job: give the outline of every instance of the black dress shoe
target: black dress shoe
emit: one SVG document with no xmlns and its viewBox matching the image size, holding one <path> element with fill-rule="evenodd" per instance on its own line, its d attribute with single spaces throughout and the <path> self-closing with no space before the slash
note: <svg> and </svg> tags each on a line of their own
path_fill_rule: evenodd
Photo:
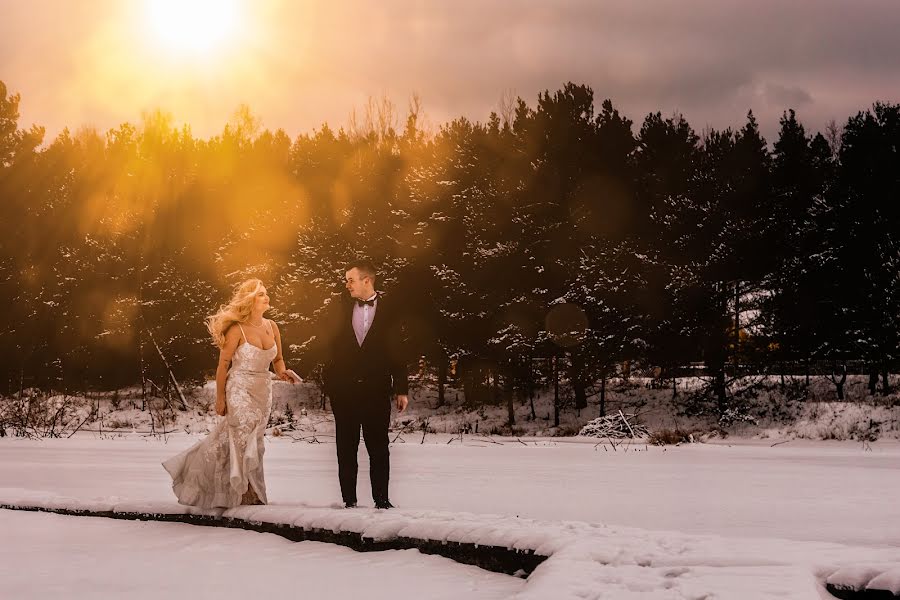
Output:
<svg viewBox="0 0 900 600">
<path fill-rule="evenodd" d="M 395 507 L 390 503 L 390 501 L 385 500 L 383 501 L 377 501 L 374 506 L 378 509 L 391 509 Z"/>
<path fill-rule="evenodd" d="M 353 501 L 355 502 L 345 502 L 344 504 L 345 508 L 349 509 L 350 508 L 356 508 L 357 506 L 357 502 Z"/>
</svg>

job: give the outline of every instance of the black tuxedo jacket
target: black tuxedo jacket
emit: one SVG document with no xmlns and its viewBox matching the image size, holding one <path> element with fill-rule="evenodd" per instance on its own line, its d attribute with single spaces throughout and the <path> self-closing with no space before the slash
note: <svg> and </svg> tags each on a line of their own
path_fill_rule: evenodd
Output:
<svg viewBox="0 0 900 600">
<path fill-rule="evenodd" d="M 408 374 L 402 320 L 389 299 L 379 294 L 374 317 L 362 346 L 358 344 L 352 325 L 352 312 L 356 301 L 342 302 L 329 314 L 325 332 L 325 362 L 323 372 L 324 391 L 334 403 L 348 403 L 363 402 L 368 399 L 408 393 Z"/>
</svg>

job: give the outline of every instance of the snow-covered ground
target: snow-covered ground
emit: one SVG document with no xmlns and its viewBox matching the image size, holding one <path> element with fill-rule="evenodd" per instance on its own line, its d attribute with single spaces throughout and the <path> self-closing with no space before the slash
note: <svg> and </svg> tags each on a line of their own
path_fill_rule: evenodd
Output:
<svg viewBox="0 0 900 600">
<path fill-rule="evenodd" d="M 729 393 L 737 397 L 727 420 L 720 419 L 713 401 L 699 400 L 693 395 L 707 383 L 700 377 L 679 378 L 675 397 L 670 384 L 646 378 L 612 379 L 607 383 L 606 414 L 623 411 L 651 432 L 675 431 L 701 439 L 721 436 L 777 440 L 788 439 L 835 440 L 900 440 L 900 382 L 894 382 L 892 395 L 868 394 L 867 378 L 855 374 L 847 379 L 844 401 L 837 401 L 833 383 L 827 377 L 815 376 L 807 389 L 804 378 L 786 378 L 784 387 L 779 376 L 747 377 L 733 383 Z M 186 390 L 188 410 L 176 410 L 181 404 L 154 397 L 141 411 L 141 388 L 132 388 L 83 396 L 27 394 L 24 400 L 0 398 L 0 423 L 6 422 L 8 434 L 15 434 L 13 413 L 44 416 L 44 422 L 31 428 L 28 433 L 39 436 L 53 434 L 65 437 L 75 428 L 99 433 L 169 431 L 194 433 L 208 431 L 216 419 L 213 409 L 214 382 Z M 566 385 L 561 386 L 560 425 L 553 425 L 553 390 L 538 390 L 532 405 L 530 401 L 514 402 L 515 424 L 510 428 L 506 403 L 468 407 L 463 392 L 448 386 L 443 406 L 438 406 L 436 387 L 413 385 L 409 410 L 393 420 L 393 429 L 427 434 L 470 432 L 505 435 L 566 437 L 576 435 L 585 424 L 599 415 L 598 397 L 591 397 L 587 408 L 574 410 L 571 389 Z M 276 381 L 273 386 L 273 410 L 269 424 L 295 437 L 333 439 L 333 422 L 329 408 L 323 410 L 320 390 L 311 383 L 292 385 Z"/>
<path fill-rule="evenodd" d="M 364 507 L 351 511 L 334 508 L 339 499 L 333 443 L 312 444 L 281 437 L 267 439 L 266 470 L 271 506 L 234 509 L 244 518 L 336 526 L 364 532 L 414 532 L 440 540 L 462 535 L 478 543 L 542 548 L 552 555 L 526 580 L 482 572 L 410 550 L 374 556 L 307 542 L 293 544 L 271 535 L 178 525 L 107 522 L 97 519 L 0 511 L 3 527 L 35 551 L 18 552 L 19 543 L 0 543 L 0 581 L 19 581 L 26 598 L 51 595 L 54 583 L 66 582 L 84 597 L 105 596 L 114 584 L 136 594 L 148 592 L 160 577 L 170 585 L 201 586 L 210 577 L 208 561 L 222 561 L 221 577 L 238 576 L 244 548 L 273 558 L 251 563 L 259 581 L 282 587 L 294 572 L 331 598 L 382 597 L 655 598 L 828 598 L 821 583 L 830 575 L 849 583 L 882 572 L 880 586 L 900 592 L 900 444 L 888 441 L 870 443 L 791 441 L 772 447 L 768 441 L 654 447 L 641 444 L 599 445 L 587 439 L 493 439 L 431 435 L 420 445 L 421 434 L 392 445 L 392 499 L 400 509 L 386 512 Z M 178 511 L 160 461 L 198 439 L 184 434 L 161 438 L 127 434 L 109 440 L 81 434 L 67 440 L 0 439 L 0 503 L 33 503 Z M 86 575 L 69 568 L 66 556 L 90 548 L 96 554 Z M 246 598 L 247 587 L 223 585 L 216 598 Z M 366 582 L 375 562 L 392 575 Z M 130 551 L 136 563 L 149 562 L 156 569 L 125 568 Z M 169 570 L 166 554 L 182 548 L 181 560 Z M 26 582 L 22 573 L 59 573 L 59 578 L 35 577 Z M 360 479 L 361 500 L 366 498 L 367 479 Z M 363 574 L 359 583 L 348 583 L 357 570 Z"/>
<path fill-rule="evenodd" d="M 312 542 L 294 543 L 274 535 L 182 524 L 126 521 L 0 510 L 0 529 L 6 542 L 0 544 L 0 597 L 14 599 L 39 598 L 120 598 L 157 600 L 163 598 L 249 599 L 280 596 L 287 598 L 370 598 L 382 600 L 413 598 L 497 600 L 510 597 L 522 589 L 524 581 L 410 550 L 369 553 L 362 555 L 341 546 Z"/>
</svg>

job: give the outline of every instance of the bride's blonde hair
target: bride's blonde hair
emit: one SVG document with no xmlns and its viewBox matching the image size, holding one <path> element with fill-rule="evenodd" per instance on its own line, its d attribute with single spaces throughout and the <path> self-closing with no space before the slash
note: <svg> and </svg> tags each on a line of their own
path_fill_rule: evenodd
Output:
<svg viewBox="0 0 900 600">
<path fill-rule="evenodd" d="M 225 343 L 225 332 L 235 323 L 242 323 L 246 322 L 254 305 L 257 292 L 264 285 L 260 279 L 251 278 L 236 286 L 234 293 L 228 304 L 223 304 L 217 312 L 206 319 L 207 327 L 214 344 L 221 349 Z"/>
</svg>

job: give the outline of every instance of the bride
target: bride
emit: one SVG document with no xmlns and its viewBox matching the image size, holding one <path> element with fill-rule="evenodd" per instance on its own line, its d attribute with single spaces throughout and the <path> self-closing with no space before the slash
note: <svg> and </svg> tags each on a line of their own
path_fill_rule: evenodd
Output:
<svg viewBox="0 0 900 600">
<path fill-rule="evenodd" d="M 292 371 L 286 369 L 279 330 L 275 322 L 263 318 L 263 314 L 270 308 L 267 290 L 259 279 L 249 279 L 238 286 L 230 302 L 207 320 L 208 329 L 220 353 L 216 375 L 216 414 L 224 416 L 206 438 L 162 464 L 173 479 L 173 489 L 179 503 L 204 508 L 226 508 L 244 504 L 267 504 L 263 465 L 264 434 L 272 404 L 271 364 L 279 378 L 293 383 L 299 379 Z"/>
</svg>

